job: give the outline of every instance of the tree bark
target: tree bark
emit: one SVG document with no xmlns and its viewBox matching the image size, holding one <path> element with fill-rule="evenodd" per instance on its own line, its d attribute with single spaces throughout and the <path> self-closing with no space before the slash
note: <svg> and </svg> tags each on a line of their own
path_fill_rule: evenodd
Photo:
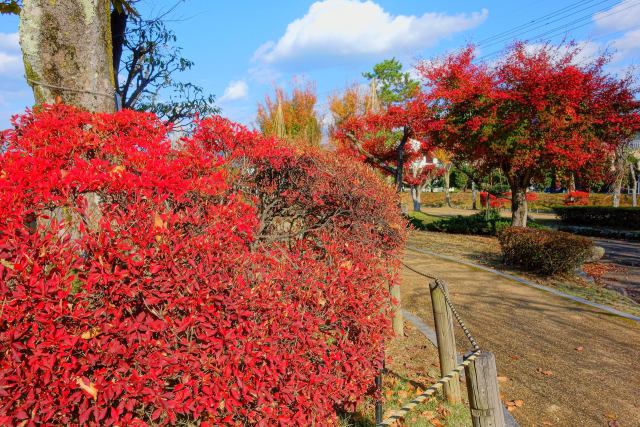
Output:
<svg viewBox="0 0 640 427">
<path fill-rule="evenodd" d="M 615 150 L 614 168 L 615 178 L 613 192 L 613 201 L 612 203 L 613 207 L 619 207 L 620 203 L 622 185 L 626 174 L 626 164 L 627 162 L 625 146 L 620 146 Z"/>
<path fill-rule="evenodd" d="M 411 193 L 413 205 L 413 211 L 418 212 L 422 211 L 421 210 L 421 186 L 419 185 L 412 185 L 411 188 Z"/>
<path fill-rule="evenodd" d="M 527 227 L 527 211 L 526 190 L 526 186 L 522 187 L 513 185 L 511 186 L 512 198 L 511 208 L 512 218 L 512 226 L 517 227 Z"/>
<path fill-rule="evenodd" d="M 471 182 L 472 188 L 472 208 L 473 210 L 477 210 L 477 190 L 476 188 L 475 181 L 473 181 Z"/>
<path fill-rule="evenodd" d="M 568 192 L 575 192 L 576 190 L 576 182 L 574 173 L 570 173 L 568 188 Z"/>
<path fill-rule="evenodd" d="M 54 103 L 58 97 L 66 104 L 74 105 L 90 111 L 113 112 L 115 107 L 112 44 L 110 26 L 110 0 L 68 0 L 62 1 L 38 0 L 25 0 L 20 15 L 19 36 L 27 80 L 32 87 L 37 104 Z"/>
<path fill-rule="evenodd" d="M 450 174 L 452 166 L 451 162 L 444 165 L 444 172 L 443 177 L 444 183 L 445 201 L 447 206 L 451 208 L 452 207 L 451 203 L 450 190 Z"/>
<path fill-rule="evenodd" d="M 397 151 L 397 155 L 396 176 L 395 176 L 397 192 L 401 192 L 403 189 L 403 181 L 404 159 L 404 155 L 405 147 L 410 135 L 410 130 L 407 126 L 404 129 L 402 138 L 398 146 Z"/>
<path fill-rule="evenodd" d="M 125 37 L 128 15 L 124 9 L 120 10 L 118 8 L 114 8 L 111 13 L 110 25 L 112 45 L 112 64 L 114 76 L 114 86 L 117 90 L 119 86 L 119 81 L 118 74 L 125 41 Z"/>
<path fill-rule="evenodd" d="M 634 163 L 630 164 L 630 171 L 632 187 L 632 205 L 633 207 L 637 207 L 637 187 L 638 189 L 637 178 L 635 168 L 635 167 Z"/>
</svg>

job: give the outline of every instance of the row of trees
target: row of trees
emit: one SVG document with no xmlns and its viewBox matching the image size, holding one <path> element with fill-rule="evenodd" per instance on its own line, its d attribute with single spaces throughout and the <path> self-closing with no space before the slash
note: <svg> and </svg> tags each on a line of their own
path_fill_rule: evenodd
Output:
<svg viewBox="0 0 640 427">
<path fill-rule="evenodd" d="M 340 150 L 360 156 L 383 171 L 394 176 L 399 190 L 408 185 L 419 192 L 421 182 L 430 177 L 431 164 L 415 160 L 436 156 L 444 160 L 446 175 L 454 164 L 478 184 L 497 170 L 505 177 L 511 191 L 512 223 L 516 226 L 527 226 L 527 191 L 533 184 L 543 182 L 549 174 L 571 177 L 585 183 L 607 181 L 617 174 L 617 156 L 640 129 L 640 105 L 636 99 L 637 89 L 630 74 L 621 78 L 607 73 L 604 68 L 608 60 L 604 55 L 586 63 L 577 60 L 580 49 L 574 44 L 534 46 L 517 43 L 496 63 L 489 64 L 476 60 L 474 47 L 469 47 L 440 59 L 420 64 L 417 68 L 423 84 L 422 88 L 407 84 L 408 75 L 395 68 L 405 85 L 384 86 L 398 97 L 386 97 L 380 110 L 353 114 L 338 123 L 332 134 Z M 344 93 L 343 104 L 350 94 Z"/>
</svg>

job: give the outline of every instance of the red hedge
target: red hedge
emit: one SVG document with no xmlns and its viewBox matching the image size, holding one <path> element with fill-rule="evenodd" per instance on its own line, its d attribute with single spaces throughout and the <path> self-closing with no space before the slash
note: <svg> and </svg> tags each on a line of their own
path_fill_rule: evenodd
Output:
<svg viewBox="0 0 640 427">
<path fill-rule="evenodd" d="M 115 425 L 173 424 L 197 421 L 205 425 L 305 425 L 329 423 L 340 409 L 349 409 L 370 389 L 389 324 L 387 286 L 396 278 L 396 259 L 403 237 L 395 196 L 369 169 L 315 149 L 298 150 L 217 117 L 203 121 L 193 136 L 172 149 L 165 127 L 152 115 L 124 111 L 114 114 L 91 114 L 66 106 L 54 106 L 17 118 L 14 129 L 4 133 L 0 158 L 0 425 L 64 424 Z"/>
<path fill-rule="evenodd" d="M 589 193 L 582 191 L 573 191 L 566 194 L 564 198 L 564 205 L 570 206 L 574 206 L 576 205 L 581 206 L 588 205 L 589 201 Z"/>
</svg>

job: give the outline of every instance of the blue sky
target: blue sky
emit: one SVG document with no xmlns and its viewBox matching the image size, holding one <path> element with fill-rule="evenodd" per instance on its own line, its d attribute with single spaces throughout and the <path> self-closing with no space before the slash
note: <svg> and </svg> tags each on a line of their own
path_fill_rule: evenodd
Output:
<svg viewBox="0 0 640 427">
<path fill-rule="evenodd" d="M 293 1 L 236 1 L 186 0 L 171 15 L 170 27 L 175 31 L 184 56 L 196 62 L 193 68 L 180 79 L 193 82 L 216 94 L 224 115 L 250 126 L 254 123 L 256 107 L 266 94 L 271 94 L 275 85 L 289 86 L 294 78 L 316 82 L 319 114 L 326 114 L 326 96 L 351 84 L 363 82 L 362 73 L 381 60 L 395 56 L 409 68 L 418 61 L 447 53 L 470 43 L 479 43 L 480 55 L 489 55 L 488 60 L 498 57 L 495 53 L 515 39 L 530 39 L 534 42 L 550 37 L 556 43 L 565 37 L 575 40 L 584 47 L 583 56 L 588 58 L 607 48 L 616 52 L 610 65 L 611 72 L 620 72 L 637 63 L 640 55 L 640 0 L 533 0 L 525 2 L 497 1 L 351 0 Z M 33 103 L 31 91 L 24 80 L 17 35 L 18 17 L 0 15 L 0 128 L 7 127 L 11 115 L 22 111 Z M 138 7 L 143 16 L 156 16 L 174 4 L 174 0 L 141 0 Z"/>
</svg>

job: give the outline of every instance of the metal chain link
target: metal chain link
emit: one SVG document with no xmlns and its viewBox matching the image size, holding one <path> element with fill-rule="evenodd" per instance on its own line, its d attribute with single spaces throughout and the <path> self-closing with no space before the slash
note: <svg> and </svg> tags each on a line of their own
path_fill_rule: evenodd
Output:
<svg viewBox="0 0 640 427">
<path fill-rule="evenodd" d="M 467 365 L 477 358 L 481 350 L 477 350 L 467 357 L 462 362 L 419 395 L 407 403 L 399 409 L 392 411 L 390 415 L 381 422 L 376 425 L 377 427 L 382 426 L 391 426 L 397 421 L 403 418 L 413 409 L 453 379 L 455 375 L 461 373 Z"/>
<path fill-rule="evenodd" d="M 453 314 L 464 333 L 470 342 L 472 346 L 472 351 L 476 351 L 480 349 L 477 343 L 464 323 L 461 317 L 457 311 L 455 307 L 449 298 L 448 293 L 445 282 L 440 279 L 435 279 L 435 284 L 442 289 L 445 301 L 450 308 Z"/>
<path fill-rule="evenodd" d="M 408 269 L 416 273 L 417 274 L 430 279 L 433 279 L 435 284 L 442 289 L 445 301 L 450 308 L 456 320 L 462 329 L 466 337 L 471 343 L 473 352 L 480 350 L 479 346 L 464 323 L 461 317 L 454 306 L 449 297 L 445 282 L 443 280 L 417 270 L 404 262 L 401 263 Z"/>
</svg>

